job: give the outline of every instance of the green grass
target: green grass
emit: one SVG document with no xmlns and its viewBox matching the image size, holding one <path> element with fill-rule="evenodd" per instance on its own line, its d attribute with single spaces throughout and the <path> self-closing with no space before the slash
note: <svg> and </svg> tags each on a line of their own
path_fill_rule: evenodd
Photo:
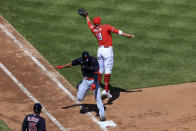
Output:
<svg viewBox="0 0 196 131">
<path fill-rule="evenodd" d="M 0 131 L 11 131 L 5 123 L 0 119 Z"/>
<path fill-rule="evenodd" d="M 77 9 L 82 8 L 86 8 L 91 18 L 95 16 L 102 16 L 102 23 L 114 25 L 112 26 L 119 28 L 125 32 L 134 34 L 136 38 L 132 40 L 114 35 L 113 34 L 114 56 L 114 67 L 111 82 L 112 86 L 118 87 L 126 89 L 141 88 L 153 86 L 191 82 L 196 81 L 196 72 L 195 68 L 196 62 L 196 31 L 196 0 L 167 0 L 126 0 L 122 1 L 118 0 L 84 0 L 86 1 L 77 0 L 0 0 L 0 12 L 26 39 L 32 43 L 35 48 L 53 65 L 59 65 L 70 62 L 75 58 L 80 56 L 82 51 L 87 50 L 94 56 L 96 57 L 97 49 L 97 44 L 96 40 L 89 30 L 85 20 L 77 14 Z M 72 68 L 60 70 L 60 73 L 65 76 L 75 87 L 81 79 L 80 67 L 74 67 Z"/>
<path fill-rule="evenodd" d="M 97 44 L 96 40 L 86 25 L 86 21 L 77 14 L 77 10 L 80 8 L 86 8 L 91 18 L 95 16 L 102 16 L 102 23 L 114 25 L 112 26 L 119 28 L 125 32 L 134 34 L 137 38 L 130 40 L 113 34 L 114 56 L 114 67 L 111 82 L 112 86 L 127 89 L 141 88 L 153 86 L 183 83 L 196 81 L 196 72 L 195 68 L 196 62 L 196 31 L 196 0 L 122 0 L 87 0 L 83 1 L 79 0 L 0 0 L 0 14 L 4 16 L 26 39 L 31 42 L 34 47 L 53 65 L 59 65 L 70 62 L 75 58 L 80 56 L 82 51 L 87 50 L 94 56 L 96 57 L 97 49 Z M 69 69 L 60 70 L 60 73 L 64 76 L 75 86 L 80 82 L 82 76 L 80 72 L 80 67 L 67 68 Z M 0 120 L 0 131 L 9 130 L 7 126 Z"/>
</svg>

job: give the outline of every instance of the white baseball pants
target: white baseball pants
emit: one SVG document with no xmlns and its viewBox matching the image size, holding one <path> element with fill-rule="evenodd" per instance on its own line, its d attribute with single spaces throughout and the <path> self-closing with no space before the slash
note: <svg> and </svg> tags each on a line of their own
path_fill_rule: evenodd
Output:
<svg viewBox="0 0 196 131">
<path fill-rule="evenodd" d="M 113 63 L 114 59 L 113 61 L 113 47 L 111 46 L 108 47 L 100 46 L 98 49 L 97 57 L 99 65 L 99 70 L 101 74 L 110 74 L 112 73 Z"/>
</svg>

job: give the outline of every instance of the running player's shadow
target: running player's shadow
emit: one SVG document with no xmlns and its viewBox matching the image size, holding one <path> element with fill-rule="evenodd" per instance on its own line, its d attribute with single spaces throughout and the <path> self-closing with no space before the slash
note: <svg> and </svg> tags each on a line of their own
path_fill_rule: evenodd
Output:
<svg viewBox="0 0 196 131">
<path fill-rule="evenodd" d="M 73 104 L 73 105 L 62 107 L 62 109 L 65 109 L 73 107 L 80 106 L 81 107 L 80 112 L 82 114 L 84 114 L 88 112 L 95 112 L 97 117 L 98 115 L 99 117 L 98 113 L 99 115 L 99 111 L 97 107 L 97 104 Z M 78 91 L 78 88 L 82 81 L 81 81 L 77 84 L 76 88 Z M 106 108 L 104 105 L 104 110 L 106 110 Z"/>
<path fill-rule="evenodd" d="M 81 106 L 80 113 L 82 114 L 86 114 L 88 112 L 95 112 L 97 117 L 98 115 L 99 117 L 99 111 L 96 104 L 73 104 L 73 105 L 62 107 L 62 109 L 67 109 L 72 107 Z M 105 106 L 104 109 L 105 110 L 106 110 Z"/>
<path fill-rule="evenodd" d="M 109 89 L 112 96 L 113 97 L 109 99 L 107 103 L 107 105 L 114 104 L 112 102 L 119 98 L 120 96 L 120 92 L 124 92 L 128 93 L 135 92 L 140 92 L 143 90 L 139 89 L 128 90 L 117 87 L 113 87 L 110 83 L 109 85 Z M 107 97 L 108 96 L 102 96 L 102 100 L 105 100 Z M 101 83 L 101 87 L 104 87 L 103 83 L 102 85 Z"/>
<path fill-rule="evenodd" d="M 109 87 L 111 95 L 112 93 L 112 98 L 108 99 L 108 102 L 103 105 L 108 105 L 113 104 L 112 102 L 119 98 L 120 96 L 120 92 L 125 92 L 129 93 L 134 92 L 140 92 L 143 90 L 139 89 L 128 90 L 117 87 L 113 87 L 110 83 Z M 88 112 L 96 112 L 96 113 L 98 117 L 99 111 L 96 104 L 73 104 L 73 105 L 62 107 L 62 109 L 65 109 L 77 106 L 85 107 L 83 108 L 81 108 L 80 113 L 83 114 L 87 113 Z M 104 100 L 108 97 L 104 96 L 103 95 L 102 100 Z M 76 86 L 78 90 L 78 87 L 81 82 L 80 83 L 79 82 L 77 86 Z M 102 83 L 100 87 L 104 87 L 104 86 Z M 106 107 L 104 106 L 104 110 L 106 110 Z"/>
</svg>

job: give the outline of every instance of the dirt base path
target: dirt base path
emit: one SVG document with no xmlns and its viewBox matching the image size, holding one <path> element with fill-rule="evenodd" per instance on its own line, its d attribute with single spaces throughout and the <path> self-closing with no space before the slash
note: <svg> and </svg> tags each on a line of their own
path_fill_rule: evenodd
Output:
<svg viewBox="0 0 196 131">
<path fill-rule="evenodd" d="M 18 80 L 37 100 L 45 106 L 49 113 L 51 113 L 65 128 L 69 128 L 73 130 L 77 131 L 81 129 L 86 130 L 90 129 L 95 130 L 100 130 L 99 126 L 93 122 L 87 114 L 84 115 L 79 113 L 80 111 L 80 107 L 76 106 L 72 108 L 62 108 L 75 104 L 57 85 L 47 76 L 45 72 L 38 67 L 24 52 L 24 50 L 19 48 L 16 44 L 17 42 L 7 36 L 5 32 L 4 33 L 1 27 L 0 32 L 0 61 Z M 21 124 L 26 114 L 32 113 L 33 102 L 27 96 L 0 68 L 0 90 L 0 103 L 1 101 L 0 112 L 1 110 L 0 116 L 8 125 L 12 130 L 21 130 Z M 47 68 L 51 75 L 58 79 L 75 97 L 76 95 L 76 90 L 69 84 L 67 80 L 62 77 L 32 46 L 1 17 L 0 18 L 0 24 L 4 26 L 22 45 L 31 52 L 33 56 L 34 56 Z M 50 131 L 54 131 L 59 130 L 57 126 L 49 119 L 42 112 L 42 115 L 46 118 L 47 128 Z"/>
<path fill-rule="evenodd" d="M 149 88 L 142 89 L 142 91 L 132 90 L 134 92 L 120 92 L 119 99 L 116 99 L 111 106 L 106 106 L 108 111 L 107 114 L 108 118 L 114 120 L 118 127 L 112 130 L 119 131 L 117 130 L 128 131 L 196 131 L 196 83 L 188 83 L 184 84 L 165 86 Z"/>
<path fill-rule="evenodd" d="M 117 125 L 117 127 L 108 127 L 107 130 L 118 131 L 120 130 L 125 131 L 196 131 L 196 83 L 187 83 L 178 85 L 157 87 L 155 88 L 149 88 L 138 90 L 134 90 L 128 91 L 115 88 L 112 93 L 114 97 L 108 102 L 107 97 L 104 101 L 107 120 L 113 120 Z M 86 114 L 80 114 L 80 107 L 73 102 L 46 74 L 43 70 L 42 70 L 25 54 L 23 50 L 19 48 L 11 38 L 9 38 L 0 28 L 0 61 L 32 94 L 35 98 L 39 100 L 54 117 L 66 128 L 76 131 L 81 131 L 92 130 L 94 131 L 102 129 Z M 1 102 L 0 111 L 0 118 L 4 120 L 13 131 L 21 131 L 21 124 L 26 114 L 32 113 L 32 109 L 33 103 L 29 97 L 14 83 L 2 69 L 0 69 L 0 104 Z M 52 76 L 56 78 L 76 97 L 76 91 L 67 80 L 60 75 L 31 45 L 28 41 L 27 41 L 17 32 L 0 16 L 0 25 L 4 25 L 15 37 L 19 41 L 23 44 L 23 46 L 27 49 L 45 66 Z M 91 95 L 86 97 L 84 103 L 86 103 L 91 113 L 95 116 L 97 110 L 94 99 L 94 96 Z M 58 127 L 43 113 L 41 114 L 46 120 L 48 131 L 59 131 Z"/>
</svg>

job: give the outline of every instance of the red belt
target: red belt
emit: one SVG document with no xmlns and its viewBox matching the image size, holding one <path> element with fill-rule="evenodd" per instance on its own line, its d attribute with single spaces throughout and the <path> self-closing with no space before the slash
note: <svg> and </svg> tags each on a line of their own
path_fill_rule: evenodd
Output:
<svg viewBox="0 0 196 131">
<path fill-rule="evenodd" d="M 85 77 L 86 80 L 94 80 L 94 78 L 91 78 Z"/>
<path fill-rule="evenodd" d="M 111 46 L 107 46 L 99 45 L 99 47 L 109 48 Z"/>
</svg>

